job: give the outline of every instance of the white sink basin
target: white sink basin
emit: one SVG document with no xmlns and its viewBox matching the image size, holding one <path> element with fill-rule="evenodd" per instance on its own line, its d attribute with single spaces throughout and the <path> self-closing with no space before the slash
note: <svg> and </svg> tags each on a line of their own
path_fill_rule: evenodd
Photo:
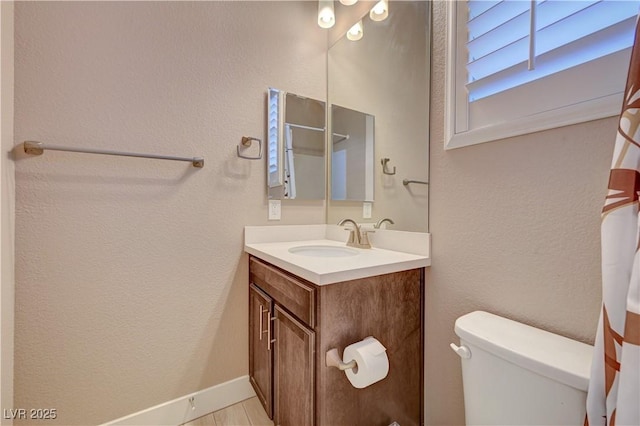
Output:
<svg viewBox="0 0 640 426">
<path fill-rule="evenodd" d="M 358 251 L 354 249 L 346 247 L 326 245 L 307 245 L 303 246 L 298 246 L 287 249 L 291 253 L 299 255 L 315 257 L 348 257 L 358 255 Z"/>
</svg>

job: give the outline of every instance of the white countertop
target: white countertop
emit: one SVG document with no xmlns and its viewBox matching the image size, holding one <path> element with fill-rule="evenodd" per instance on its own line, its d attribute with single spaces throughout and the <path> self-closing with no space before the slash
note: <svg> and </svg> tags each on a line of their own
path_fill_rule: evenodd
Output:
<svg viewBox="0 0 640 426">
<path fill-rule="evenodd" d="M 429 234 L 387 231 L 384 240 L 396 240 L 396 246 L 402 243 L 399 239 L 409 239 L 405 241 L 410 245 L 418 238 L 428 246 L 417 250 L 413 247 L 407 247 L 408 251 L 417 251 L 423 253 L 410 253 L 376 247 L 372 239 L 373 248 L 369 249 L 352 248 L 358 251 L 358 255 L 346 257 L 319 257 L 302 255 L 289 252 L 290 248 L 302 246 L 321 245 L 346 247 L 345 241 L 337 241 L 335 238 L 344 237 L 344 233 L 338 232 L 329 225 L 313 225 L 309 226 L 291 226 L 281 227 L 283 232 L 278 232 L 280 227 L 245 227 L 245 252 L 255 256 L 305 279 L 317 285 L 322 285 L 429 266 L 431 261 L 428 253 Z M 276 238 L 269 238 L 274 232 L 278 233 Z M 307 232 L 312 239 L 304 239 Z M 288 239 L 287 235 L 291 236 L 291 241 L 282 241 Z M 330 239 L 322 234 L 334 237 Z"/>
</svg>

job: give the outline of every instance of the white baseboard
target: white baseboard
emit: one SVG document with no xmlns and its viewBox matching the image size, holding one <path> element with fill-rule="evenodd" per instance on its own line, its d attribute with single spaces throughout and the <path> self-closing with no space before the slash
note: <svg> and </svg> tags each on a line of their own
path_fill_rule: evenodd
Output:
<svg viewBox="0 0 640 426">
<path fill-rule="evenodd" d="M 184 396 L 106 423 L 102 426 L 121 425 L 146 425 L 150 426 L 171 425 L 179 425 L 252 397 L 256 395 L 249 381 L 249 376 L 242 376 L 224 383 Z M 189 400 L 193 397 L 193 407 Z"/>
</svg>

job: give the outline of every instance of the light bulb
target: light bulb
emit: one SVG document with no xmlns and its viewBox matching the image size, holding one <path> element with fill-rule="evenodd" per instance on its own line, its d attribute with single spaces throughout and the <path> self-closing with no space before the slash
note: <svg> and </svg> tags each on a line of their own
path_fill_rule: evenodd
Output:
<svg viewBox="0 0 640 426">
<path fill-rule="evenodd" d="M 331 28 L 335 23 L 335 18 L 333 0 L 319 0 L 318 5 L 318 25 L 322 28 Z"/>
<path fill-rule="evenodd" d="M 376 21 L 382 21 L 388 17 L 388 0 L 380 0 L 371 10 L 369 15 L 371 20 Z"/>
<path fill-rule="evenodd" d="M 349 30 L 346 35 L 348 40 L 355 41 L 360 40 L 363 36 L 363 24 L 361 19 L 359 22 L 352 26 Z"/>
<path fill-rule="evenodd" d="M 357 3 L 358 0 L 340 0 L 340 3 L 346 6 L 350 6 L 356 3 Z"/>
</svg>

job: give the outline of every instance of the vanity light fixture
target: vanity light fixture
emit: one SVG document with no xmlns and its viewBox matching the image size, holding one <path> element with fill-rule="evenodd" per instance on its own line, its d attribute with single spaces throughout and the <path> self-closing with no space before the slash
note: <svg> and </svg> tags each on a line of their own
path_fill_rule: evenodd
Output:
<svg viewBox="0 0 640 426">
<path fill-rule="evenodd" d="M 363 23 L 361 19 L 360 21 L 351 27 L 347 33 L 346 36 L 348 40 L 355 41 L 362 39 L 363 35 Z"/>
<path fill-rule="evenodd" d="M 371 20 L 376 21 L 382 21 L 388 17 L 388 0 L 380 0 L 371 10 L 369 15 Z"/>
<path fill-rule="evenodd" d="M 333 0 L 318 0 L 318 25 L 322 28 L 331 28 L 335 23 L 335 17 Z"/>
<path fill-rule="evenodd" d="M 346 6 L 350 6 L 356 3 L 357 3 L 358 0 L 340 0 L 340 3 Z"/>
</svg>

